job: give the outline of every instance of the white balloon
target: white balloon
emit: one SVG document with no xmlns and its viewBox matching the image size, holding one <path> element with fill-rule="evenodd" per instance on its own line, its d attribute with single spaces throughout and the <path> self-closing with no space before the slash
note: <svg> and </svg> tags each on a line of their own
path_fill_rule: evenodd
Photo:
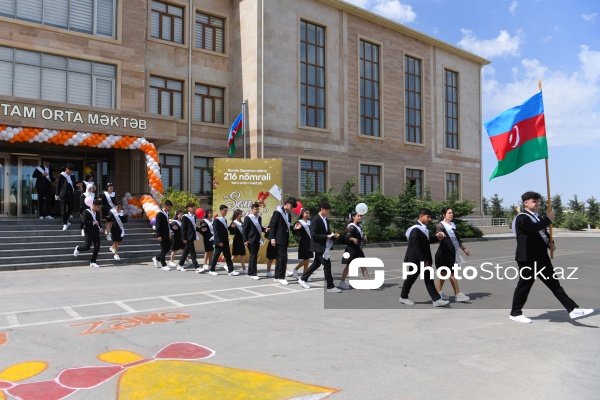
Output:
<svg viewBox="0 0 600 400">
<path fill-rule="evenodd" d="M 359 215 L 363 215 L 367 213 L 368 211 L 368 206 L 364 203 L 359 203 L 356 207 L 356 211 Z"/>
</svg>

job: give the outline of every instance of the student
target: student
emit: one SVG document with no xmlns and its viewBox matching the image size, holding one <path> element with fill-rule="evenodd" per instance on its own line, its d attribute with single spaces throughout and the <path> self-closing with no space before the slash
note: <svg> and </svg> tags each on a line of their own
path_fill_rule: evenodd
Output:
<svg viewBox="0 0 600 400">
<path fill-rule="evenodd" d="M 205 218 L 201 221 L 200 226 L 200 232 L 203 238 L 203 242 L 205 251 L 203 263 L 203 271 L 209 271 L 212 258 L 214 251 L 214 235 L 212 222 L 213 218 L 213 214 L 212 209 L 205 209 Z"/>
<path fill-rule="evenodd" d="M 412 286 L 420 276 L 422 262 L 424 266 L 432 266 L 432 257 L 430 247 L 431 242 L 436 243 L 444 237 L 443 233 L 439 232 L 435 235 L 430 235 L 426 225 L 431 221 L 431 211 L 426 208 L 420 208 L 418 222 L 407 230 L 406 235 L 408 242 L 407 250 L 405 255 L 404 262 L 409 262 L 417 265 L 417 270 L 408 277 L 404 282 L 399 300 L 402 304 L 413 306 L 415 303 L 408 298 Z M 444 306 L 450 303 L 446 300 L 443 300 L 435 288 L 433 278 L 429 272 L 425 270 L 424 277 L 424 282 L 428 292 L 432 299 L 434 307 Z"/>
<path fill-rule="evenodd" d="M 100 217 L 100 209 L 103 202 L 99 199 L 94 199 L 91 209 L 87 209 L 83 212 L 82 219 L 84 227 L 85 237 L 85 245 L 81 248 L 76 246 L 73 254 L 76 258 L 82 251 L 88 251 L 93 243 L 94 248 L 90 264 L 91 267 L 97 268 L 100 266 L 96 263 L 100 245 L 100 233 L 102 229 Z"/>
<path fill-rule="evenodd" d="M 306 283 L 314 271 L 323 265 L 325 278 L 327 285 L 327 292 L 332 293 L 338 293 L 342 292 L 339 288 L 335 287 L 331 270 L 330 251 L 333 245 L 332 239 L 340 237 L 338 233 L 332 233 L 329 221 L 326 219 L 329 215 L 331 207 L 328 202 L 324 201 L 319 203 L 319 213 L 313 219 L 310 226 L 311 242 L 310 250 L 315 252 L 315 259 L 311 265 L 298 281 L 301 286 L 307 289 L 311 287 Z"/>
<path fill-rule="evenodd" d="M 83 220 L 82 216 L 84 211 L 91 208 L 85 202 L 86 199 L 91 199 L 92 202 L 95 198 L 95 186 L 93 182 L 93 175 L 89 174 L 86 177 L 86 181 L 82 182 L 83 193 L 81 194 L 80 199 L 79 213 L 81 220 L 80 227 L 83 237 L 84 235 L 83 224 Z"/>
<path fill-rule="evenodd" d="M 297 206 L 296 198 L 290 197 L 285 200 L 283 207 L 273 213 L 269 225 L 269 229 L 268 236 L 272 246 L 276 247 L 277 251 L 277 257 L 274 280 L 284 285 L 289 285 L 285 275 L 287 268 L 287 252 L 289 241 L 291 218 L 290 212 Z"/>
<path fill-rule="evenodd" d="M 302 266 L 304 274 L 307 270 L 310 260 L 314 255 L 310 250 L 311 239 L 310 232 L 310 210 L 306 209 L 302 209 L 300 213 L 300 218 L 294 225 L 292 232 L 294 235 L 299 237 L 298 254 L 298 258 L 300 261 L 296 267 L 292 269 L 288 276 L 292 275 L 294 278 L 299 279 L 298 271 Z"/>
<path fill-rule="evenodd" d="M 101 197 L 102 199 L 102 215 L 105 220 L 109 215 L 111 210 L 116 207 L 116 194 L 114 190 L 114 185 L 111 183 L 107 183 L 107 190 L 103 192 Z M 107 222 L 105 225 L 106 240 L 111 240 L 111 230 L 112 222 Z"/>
<path fill-rule="evenodd" d="M 172 210 L 173 202 L 167 199 L 163 202 L 161 211 L 156 214 L 156 229 L 157 239 L 160 245 L 160 252 L 158 256 L 152 258 L 153 263 L 156 268 L 163 268 L 167 267 L 166 256 L 171 247 L 170 238 L 171 231 L 169 223 L 169 212 Z"/>
<path fill-rule="evenodd" d="M 192 260 L 193 265 L 196 270 L 200 269 L 196 256 L 195 244 L 194 243 L 198 238 L 196 223 L 196 218 L 194 212 L 195 208 L 195 204 L 190 202 L 186 206 L 188 213 L 182 217 L 182 240 L 185 245 L 184 250 L 177 267 L 177 270 L 185 272 L 184 263 L 189 253 Z"/>
<path fill-rule="evenodd" d="M 540 218 L 537 213 L 541 196 L 538 192 L 528 191 L 521 196 L 524 207 L 523 211 L 517 215 L 513 222 L 513 229 L 517 242 L 516 255 L 515 259 L 519 268 L 519 279 L 514 293 L 511 312 L 508 319 L 522 323 L 532 323 L 531 319 L 522 315 L 522 309 L 527 301 L 528 295 L 536 279 L 540 279 L 561 303 L 573 320 L 592 313 L 594 309 L 582 309 L 568 296 L 554 275 L 554 269 L 547 250 L 555 251 L 556 245 L 552 242 L 546 229 L 552 222 L 555 213 L 549 211 L 544 218 Z"/>
<path fill-rule="evenodd" d="M 267 262 L 266 265 L 266 277 L 269 278 L 274 278 L 275 276 L 273 272 L 271 272 L 273 263 L 277 258 L 277 247 L 272 245 L 270 240 L 268 238 L 268 231 L 264 235 L 265 239 L 268 241 L 266 253 Z"/>
<path fill-rule="evenodd" d="M 106 220 L 111 223 L 111 229 L 110 233 L 113 244 L 110 248 L 110 250 L 114 255 L 114 260 L 120 261 L 120 257 L 118 251 L 119 246 L 122 242 L 125 232 L 123 224 L 127 222 L 128 218 L 124 213 L 121 204 L 117 203 L 116 208 L 111 209 L 108 216 Z"/>
<path fill-rule="evenodd" d="M 241 274 L 246 274 L 245 257 L 246 253 L 245 244 L 243 238 L 243 232 L 242 234 L 243 224 L 241 220 L 243 213 L 241 209 L 236 209 L 233 214 L 231 223 L 228 229 L 230 234 L 234 235 L 232 249 L 232 261 L 236 261 L 239 259 L 242 269 Z"/>
<path fill-rule="evenodd" d="M 176 268 L 177 264 L 175 262 L 175 256 L 178 251 L 184 249 L 185 245 L 182 240 L 182 218 L 184 214 L 181 210 L 175 211 L 175 218 L 171 221 L 170 226 L 172 233 L 170 240 L 171 244 L 170 250 L 171 249 L 170 261 L 167 267 L 162 267 L 163 270 L 171 270 L 171 268 Z"/>
<path fill-rule="evenodd" d="M 268 230 L 262 226 L 262 219 L 259 214 L 260 210 L 260 206 L 257 202 L 251 205 L 251 214 L 246 216 L 244 220 L 242 230 L 243 240 L 243 244 L 247 246 L 250 254 L 248 272 L 248 276 L 255 280 L 261 280 L 257 275 L 257 267 L 258 253 L 263 242 L 262 233 Z"/>
<path fill-rule="evenodd" d="M 214 219 L 213 225 L 215 249 L 210 268 L 209 274 L 215 276 L 219 274 L 214 270 L 221 254 L 224 255 L 226 262 L 226 267 L 224 267 L 230 276 L 236 276 L 240 274 L 236 271 L 234 271 L 234 266 L 231 258 L 231 254 L 229 245 L 228 228 L 226 217 L 229 208 L 225 205 L 221 205 L 219 208 L 219 216 Z"/>
<path fill-rule="evenodd" d="M 33 178 L 36 179 L 35 187 L 38 195 L 38 209 L 39 219 L 53 219 L 50 213 L 52 198 L 52 182 L 56 181 L 52 177 L 52 173 L 50 167 L 50 160 L 44 159 L 41 166 L 36 167 L 33 173 Z"/>
<path fill-rule="evenodd" d="M 362 216 L 355 211 L 350 213 L 349 217 L 350 219 L 346 228 L 344 236 L 347 245 L 344 252 L 350 256 L 342 259 L 342 264 L 346 265 L 342 273 L 341 280 L 337 287 L 344 290 L 350 289 L 350 287 L 345 281 L 349 271 L 349 266 L 352 261 L 357 258 L 364 258 L 365 256 L 362 249 L 367 240 L 367 236 L 363 233 L 361 222 Z M 362 274 L 365 279 L 369 279 L 369 276 L 367 268 L 361 267 Z"/>
<path fill-rule="evenodd" d="M 444 266 L 450 269 L 452 272 L 450 276 L 450 282 L 455 293 L 455 302 L 465 302 L 471 299 L 460 291 L 457 279 L 454 277 L 453 267 L 456 263 L 459 267 L 462 263 L 459 251 L 461 248 L 468 257 L 471 253 L 464 246 L 453 222 L 453 210 L 449 207 L 442 208 L 442 218 L 436 228 L 436 232 L 443 232 L 445 236 L 441 241 L 435 256 L 435 264 L 437 269 Z M 442 288 L 445 282 L 445 279 L 439 279 L 436 288 L 438 292 L 443 300 L 448 300 L 448 297 L 443 293 Z"/>
<path fill-rule="evenodd" d="M 73 166 L 70 162 L 66 166 L 65 171 L 61 173 L 57 181 L 56 200 L 60 200 L 61 213 L 63 226 L 62 231 L 67 230 L 68 225 L 72 225 L 69 221 L 73 208 L 74 194 L 75 191 L 74 184 L 71 174 L 72 174 Z"/>
</svg>

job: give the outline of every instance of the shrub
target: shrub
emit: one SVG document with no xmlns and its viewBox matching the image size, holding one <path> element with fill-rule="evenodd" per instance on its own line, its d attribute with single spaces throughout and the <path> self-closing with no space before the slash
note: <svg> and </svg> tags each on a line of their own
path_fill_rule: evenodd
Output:
<svg viewBox="0 0 600 400">
<path fill-rule="evenodd" d="M 193 194 L 189 192 L 183 191 L 175 191 L 172 187 L 168 187 L 163 196 L 162 201 L 163 202 L 168 199 L 173 203 L 173 208 L 169 214 L 170 218 L 174 218 L 175 211 L 180 210 L 186 213 L 186 204 L 193 202 L 198 208 L 200 204 L 200 200 Z"/>
<path fill-rule="evenodd" d="M 582 230 L 588 228 L 588 220 L 583 212 L 577 211 L 579 212 L 575 212 L 567 214 L 564 219 L 561 226 L 569 230 Z"/>
</svg>

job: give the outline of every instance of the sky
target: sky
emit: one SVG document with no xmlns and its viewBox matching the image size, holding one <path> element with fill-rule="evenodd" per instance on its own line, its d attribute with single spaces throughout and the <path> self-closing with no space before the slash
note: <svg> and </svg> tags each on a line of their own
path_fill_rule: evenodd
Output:
<svg viewBox="0 0 600 400">
<path fill-rule="evenodd" d="M 538 79 L 542 80 L 547 137 L 549 148 L 549 163 L 551 195 L 560 194 L 564 204 L 576 194 L 580 201 L 592 197 L 600 199 L 600 72 L 600 1 L 520 0 L 344 0 L 489 60 L 492 64 L 482 67 L 482 123 L 493 118 L 505 110 L 520 104 L 538 92 Z M 521 193 L 533 189 L 547 196 L 545 160 L 535 161 L 508 175 L 488 181 L 498 162 L 482 125 L 483 195 L 488 198 L 497 193 L 505 207 L 519 202 Z"/>
</svg>

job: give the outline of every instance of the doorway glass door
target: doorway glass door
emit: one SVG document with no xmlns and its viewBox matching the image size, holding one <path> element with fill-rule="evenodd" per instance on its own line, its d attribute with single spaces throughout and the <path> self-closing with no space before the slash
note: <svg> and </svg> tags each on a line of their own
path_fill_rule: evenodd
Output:
<svg viewBox="0 0 600 400">
<path fill-rule="evenodd" d="M 7 157 L 3 155 L 0 155 L 0 216 L 4 216 L 8 214 L 8 205 L 9 199 L 6 182 L 8 177 L 7 174 L 8 169 L 7 162 Z"/>
<path fill-rule="evenodd" d="M 25 216 L 36 215 L 38 205 L 36 199 L 37 193 L 35 193 L 35 181 L 33 178 L 33 173 L 35 169 L 40 163 L 40 158 L 36 158 L 20 156 L 11 156 L 13 164 L 9 174 L 9 185 L 10 189 L 9 200 L 9 215 L 18 217 Z"/>
</svg>

